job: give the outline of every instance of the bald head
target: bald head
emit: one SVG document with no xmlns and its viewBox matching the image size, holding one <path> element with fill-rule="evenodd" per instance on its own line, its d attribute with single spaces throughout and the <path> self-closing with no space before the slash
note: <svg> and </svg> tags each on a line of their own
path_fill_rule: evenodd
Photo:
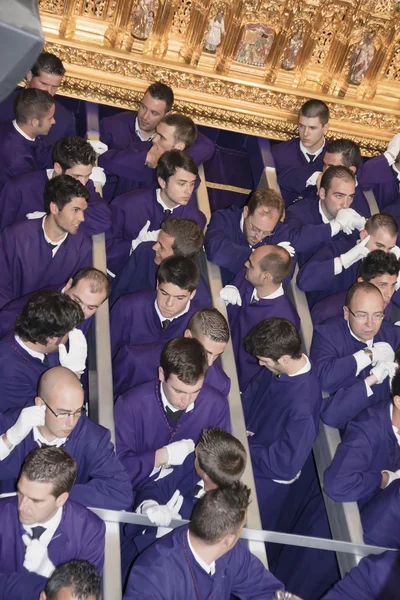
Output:
<svg viewBox="0 0 400 600">
<path fill-rule="evenodd" d="M 67 397 L 70 395 L 77 395 L 83 399 L 83 389 L 77 376 L 69 369 L 59 366 L 50 369 L 44 373 L 40 380 L 38 393 L 40 397 L 50 400 L 57 398 Z"/>
<path fill-rule="evenodd" d="M 254 286 L 260 285 L 266 277 L 274 284 L 279 285 L 290 274 L 291 266 L 291 258 L 287 250 L 279 246 L 273 245 L 264 245 L 254 250 L 248 260 L 249 268 L 248 266 L 246 277 Z"/>
<path fill-rule="evenodd" d="M 378 332 L 381 326 L 384 316 L 384 301 L 380 290 L 373 284 L 366 282 L 360 282 L 353 285 L 349 290 L 346 297 L 346 303 L 344 307 L 344 317 L 349 323 L 351 330 L 357 337 L 363 341 L 371 340 Z"/>
</svg>

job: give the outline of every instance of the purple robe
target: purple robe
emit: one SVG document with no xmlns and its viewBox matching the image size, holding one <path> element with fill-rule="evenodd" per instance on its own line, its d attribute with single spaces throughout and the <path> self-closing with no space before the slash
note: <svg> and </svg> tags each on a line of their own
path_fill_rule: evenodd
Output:
<svg viewBox="0 0 400 600">
<path fill-rule="evenodd" d="M 355 194 L 351 206 L 355 211 L 366 218 L 370 218 L 371 214 L 368 202 L 366 198 L 360 185 L 358 184 L 355 189 Z M 314 199 L 318 199 L 317 190 L 317 186 L 308 186 L 303 192 L 303 196 L 309 198 Z"/>
<path fill-rule="evenodd" d="M 113 376 L 114 398 L 130 389 L 157 377 L 161 354 L 164 344 L 153 343 L 155 344 L 129 345 L 124 345 L 118 351 L 113 361 Z M 216 360 L 208 369 L 204 380 L 205 383 L 218 390 L 224 397 L 228 397 L 230 389 L 230 380 Z"/>
<path fill-rule="evenodd" d="M 341 442 L 338 447 L 331 464 L 325 472 L 324 479 L 324 491 L 334 500 L 340 502 L 346 502 L 359 501 L 360 510 L 371 498 L 382 493 L 380 489 L 383 470 L 396 471 L 400 466 L 400 456 L 399 447 L 392 426 L 390 415 L 390 406 L 388 401 L 383 401 L 363 410 L 354 420 L 349 422 Z"/>
<path fill-rule="evenodd" d="M 13 178 L 6 183 L 0 193 L 0 231 L 18 221 L 25 220 L 27 213 L 38 211 L 44 211 L 44 191 L 48 178 L 46 170 L 42 170 L 24 174 Z M 89 192 L 89 199 L 88 206 L 84 213 L 85 220 L 80 226 L 79 231 L 87 235 L 93 235 L 104 232 L 110 227 L 112 222 L 110 209 L 107 204 L 95 190 L 93 181 L 89 180 L 86 185 Z"/>
<path fill-rule="evenodd" d="M 49 353 L 47 356 L 48 360 L 48 364 L 44 364 L 37 358 L 33 357 L 20 346 L 14 338 L 14 332 L 10 331 L 7 336 L 0 340 L 0 412 L 5 412 L 11 409 L 18 408 L 22 408 L 31 404 L 35 397 L 37 392 L 37 386 L 39 379 L 44 372 L 48 369 L 55 366 L 59 366 L 58 352 Z"/>
<path fill-rule="evenodd" d="M 157 200 L 157 189 L 153 187 L 149 189 L 142 189 L 131 191 L 114 198 L 110 206 L 111 208 L 113 225 L 106 234 L 107 265 L 113 273 L 117 273 L 130 254 L 132 240 L 136 238 L 143 227 L 150 221 L 149 231 L 158 230 L 163 222 L 168 216 Z M 203 230 L 206 224 L 206 217 L 191 201 L 186 205 L 177 207 L 171 212 L 170 217 L 192 219 L 198 223 Z"/>
<path fill-rule="evenodd" d="M 51 561 L 55 566 L 73 559 L 89 560 L 101 575 L 104 562 L 105 523 L 90 510 L 68 499 L 62 510 L 62 519 L 48 546 L 48 554 Z M 3 525 L 0 529 L 0 569 L 2 573 L 14 573 L 29 574 L 23 565 L 26 548 L 21 536 L 27 533 L 19 521 L 17 508 L 18 500 L 16 496 L 0 499 L 0 521 Z M 43 581 L 43 588 L 47 579 L 36 574 L 36 579 Z"/>
<path fill-rule="evenodd" d="M 39 576 L 34 573 L 30 573 L 26 572 L 26 574 L 18 573 L 12 573 L 4 574 L 0 573 L 0 600 L 37 600 L 46 583 L 46 579 Z"/>
<path fill-rule="evenodd" d="M 385 400 L 389 401 L 390 395 L 388 377 L 381 384 L 376 384 L 371 387 L 373 394 L 368 397 L 364 380 L 369 374 L 372 367 L 369 365 L 356 376 L 357 365 L 353 354 L 366 347 L 365 343 L 358 340 L 351 334 L 347 322 L 342 318 L 334 317 L 315 327 L 311 349 L 311 356 L 323 391 L 331 395 L 323 400 L 321 419 L 328 425 L 341 429 L 361 411 L 366 408 Z M 394 351 L 400 345 L 400 329 L 392 324 L 383 321 L 380 329 L 372 342 L 388 342 Z"/>
<path fill-rule="evenodd" d="M 305 165 L 297 166 L 287 166 L 278 171 L 278 182 L 281 194 L 284 199 L 287 208 L 300 201 L 308 197 L 310 192 L 308 191 L 307 181 L 311 175 L 315 172 L 322 169 L 317 167 L 314 162 Z"/>
<path fill-rule="evenodd" d="M 372 189 L 379 208 L 381 212 L 388 212 L 387 207 L 393 203 L 397 203 L 399 198 L 400 183 L 397 177 L 398 175 L 388 163 L 384 155 L 380 155 L 370 159 L 366 162 L 361 174 L 359 176 L 359 180 L 360 186 L 364 189 Z"/>
<path fill-rule="evenodd" d="M 282 169 L 290 167 L 307 167 L 310 163 L 300 149 L 300 138 L 297 137 L 281 143 L 271 145 L 271 150 L 278 176 Z M 314 167 L 313 171 L 322 171 L 323 163 L 324 149 L 312 163 Z"/>
<path fill-rule="evenodd" d="M 400 481 L 396 479 L 377 494 L 369 503 L 365 505 L 361 515 L 365 543 L 380 546 L 396 549 L 400 549 L 400 530 L 398 517 L 400 505 Z M 397 445 L 397 454 L 399 449 Z"/>
<path fill-rule="evenodd" d="M 132 490 L 128 476 L 119 460 L 116 456 L 110 438 L 110 431 L 97 424 L 84 415 L 79 420 L 63 447 L 76 461 L 78 470 L 75 484 L 70 493 L 70 499 L 85 506 L 115 510 L 129 510 L 132 505 Z M 23 462 L 27 456 L 37 446 L 32 431 L 15 447 L 6 459 L 1 462 L 0 479 L 0 493 L 15 491 L 15 486 Z M 3 434 L 15 423 L 20 413 L 18 409 L 0 415 L 0 430 Z"/>
<path fill-rule="evenodd" d="M 37 138 L 34 142 L 25 138 L 16 130 L 11 122 L 0 123 L 0 190 L 9 179 L 16 176 L 48 167 L 52 164 L 51 160 L 52 146 L 47 146 L 44 141 Z"/>
<path fill-rule="evenodd" d="M 251 303 L 251 298 L 255 287 L 245 279 L 246 268 L 242 270 L 231 283 L 238 288 L 242 299 L 242 306 L 234 305 L 228 305 L 227 309 L 229 320 L 235 357 L 236 366 L 241 390 L 245 389 L 251 380 L 263 367 L 260 366 L 256 357 L 246 352 L 244 344 L 244 339 L 248 332 L 256 325 L 265 319 L 273 317 L 279 317 L 289 319 L 298 329 L 300 326 L 300 320 L 295 309 L 285 294 L 281 296 L 273 299 L 261 299 L 257 302 Z"/>
<path fill-rule="evenodd" d="M 92 266 L 92 239 L 79 231 L 74 235 L 69 234 L 60 246 L 54 257 L 52 257 L 52 246 L 46 242 L 42 228 L 42 219 L 34 219 L 17 223 L 5 229 L 0 238 L 0 271 L 2 275 L 0 286 L 0 308 L 10 301 L 21 296 L 52 285 L 57 284 L 61 281 L 66 281 L 82 268 Z"/>
<path fill-rule="evenodd" d="M 347 291 L 343 290 L 329 296 L 321 300 L 314 305 L 311 311 L 311 315 L 314 326 L 319 325 L 329 318 L 343 316 L 343 308 L 346 299 Z M 385 320 L 390 321 L 391 312 L 393 306 L 391 301 L 384 310 Z"/>
<path fill-rule="evenodd" d="M 148 599 L 155 600 L 175 600 L 176 598 L 188 600 L 204 599 L 215 600 L 229 600 L 232 595 L 250 600 L 272 600 L 275 591 L 283 590 L 283 586 L 240 541 L 228 552 L 216 561 L 216 570 L 213 576 L 208 575 L 199 565 L 194 558 L 187 543 L 187 534 L 188 526 L 183 526 L 164 536 L 142 554 L 135 563 L 132 569 L 124 596 L 124 600 Z"/>
<path fill-rule="evenodd" d="M 155 290 L 156 284 L 156 277 L 158 266 L 154 261 L 155 253 L 152 249 L 155 244 L 152 242 L 142 242 L 136 249 L 127 259 L 112 282 L 112 289 L 109 302 L 111 307 L 115 302 L 121 296 L 135 292 Z M 196 302 L 202 306 L 207 307 L 212 305 L 210 293 L 203 276 L 200 276 L 199 285 L 196 292 Z"/>
<path fill-rule="evenodd" d="M 363 558 L 357 567 L 355 567 L 324 596 L 323 600 L 397 600 L 399 594 L 400 584 L 400 560 L 399 553 L 388 551 L 378 555 L 371 555 Z"/>
<path fill-rule="evenodd" d="M 111 343 L 112 354 L 113 358 L 120 347 L 126 344 L 146 344 L 158 342 L 164 345 L 170 340 L 183 335 L 191 316 L 201 308 L 195 301 L 191 301 L 189 310 L 184 314 L 172 320 L 166 330 L 162 328 L 161 322 L 155 309 L 156 292 L 145 291 L 126 295 L 119 298 L 112 308 L 110 315 Z"/>
<path fill-rule="evenodd" d="M 115 407 L 116 450 L 118 456 L 128 473 L 134 490 L 141 486 L 148 478 L 153 470 L 156 450 L 174 441 L 191 438 L 196 444 L 204 428 L 215 426 L 230 431 L 229 406 L 227 400 L 214 388 L 204 385 L 196 399 L 192 410 L 182 414 L 178 421 L 173 422 L 164 410 L 160 395 L 160 381 L 155 379 L 130 390 L 118 398 Z"/>
<path fill-rule="evenodd" d="M 129 145 L 132 142 L 141 142 L 135 131 L 135 122 L 137 115 L 137 111 L 123 111 L 108 117 L 102 118 L 100 121 L 100 137 L 101 141 L 107 144 L 109 150 L 114 149 L 122 149 Z"/>
</svg>

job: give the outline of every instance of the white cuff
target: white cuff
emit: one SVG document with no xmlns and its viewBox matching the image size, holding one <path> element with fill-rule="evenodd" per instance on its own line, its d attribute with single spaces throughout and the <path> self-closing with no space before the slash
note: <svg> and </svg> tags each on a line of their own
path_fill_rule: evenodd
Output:
<svg viewBox="0 0 400 600">
<path fill-rule="evenodd" d="M 152 500 L 145 500 L 136 508 L 135 513 L 140 514 L 146 514 L 147 510 L 150 508 L 159 506 L 159 505 L 156 501 Z"/>
<path fill-rule="evenodd" d="M 3 460 L 8 457 L 11 452 L 14 449 L 12 448 L 10 449 L 3 440 L 1 436 L 0 438 L 0 460 Z"/>
<path fill-rule="evenodd" d="M 341 228 L 339 223 L 336 221 L 334 220 L 330 222 L 331 230 L 331 237 L 335 236 L 336 235 L 340 232 Z"/>
<path fill-rule="evenodd" d="M 373 391 L 369 385 L 368 385 L 366 381 L 365 380 L 365 384 L 367 393 L 367 397 L 369 397 L 373 395 Z"/>
<path fill-rule="evenodd" d="M 390 167 L 391 166 L 395 163 L 395 158 L 390 152 L 386 151 L 385 150 L 384 155 Z"/>
<path fill-rule="evenodd" d="M 311 186 L 316 186 L 318 178 L 321 173 L 322 172 L 316 171 L 307 179 L 306 183 L 306 187 Z"/>
<path fill-rule="evenodd" d="M 394 480 L 398 478 L 397 474 L 395 472 L 387 471 L 389 470 L 385 470 L 381 471 L 382 475 L 384 473 L 388 473 L 389 477 L 387 484 L 384 489 L 390 485 Z"/>
<path fill-rule="evenodd" d="M 335 276 L 341 273 L 342 271 L 342 264 L 339 257 L 336 257 L 334 260 L 334 274 Z"/>
<path fill-rule="evenodd" d="M 371 365 L 371 360 L 367 353 L 362 350 L 360 350 L 353 354 L 353 356 L 356 360 L 357 366 L 356 376 L 366 367 Z"/>
</svg>

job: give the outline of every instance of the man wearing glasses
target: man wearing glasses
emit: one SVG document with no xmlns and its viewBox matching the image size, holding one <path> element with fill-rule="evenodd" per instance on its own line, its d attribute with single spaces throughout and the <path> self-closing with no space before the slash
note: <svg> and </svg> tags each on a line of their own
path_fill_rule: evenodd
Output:
<svg viewBox="0 0 400 600">
<path fill-rule="evenodd" d="M 127 474 L 115 454 L 110 438 L 110 432 L 87 417 L 84 405 L 84 392 L 77 376 L 69 369 L 62 367 L 57 367 L 47 370 L 39 382 L 38 395 L 35 399 L 34 404 L 20 411 L 14 410 L 0 415 L 0 430 L 3 434 L 0 439 L 0 492 L 13 492 L 24 459 L 33 449 L 44 445 L 62 447 L 76 460 L 78 469 L 76 481 L 69 498 L 83 505 L 118 510 L 129 509 L 132 504 L 132 490 Z"/>
<path fill-rule="evenodd" d="M 397 366 L 394 362 L 395 352 L 400 343 L 400 328 L 384 320 L 384 301 L 381 292 L 375 285 L 365 282 L 360 282 L 353 285 L 347 293 L 344 310 L 344 318 L 334 317 L 315 327 L 311 351 L 311 358 L 316 368 L 322 390 L 330 395 L 324 402 L 321 418 L 328 425 L 342 429 L 362 410 L 378 402 L 390 399 L 389 378 L 393 376 Z"/>
</svg>

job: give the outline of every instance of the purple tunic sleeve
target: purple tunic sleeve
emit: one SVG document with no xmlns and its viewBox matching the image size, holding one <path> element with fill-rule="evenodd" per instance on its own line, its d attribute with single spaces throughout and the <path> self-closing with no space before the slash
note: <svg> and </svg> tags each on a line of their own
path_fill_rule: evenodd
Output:
<svg viewBox="0 0 400 600">
<path fill-rule="evenodd" d="M 88 206 L 84 214 L 85 219 L 80 227 L 80 231 L 86 235 L 90 236 L 105 232 L 112 225 L 111 213 L 110 208 L 100 195 L 100 194 L 96 192 L 93 181 L 89 180 L 86 185 L 89 192 L 89 199 Z"/>
<path fill-rule="evenodd" d="M 246 243 L 240 244 L 233 240 L 233 230 L 237 225 L 230 217 L 229 213 L 224 210 L 220 210 L 213 213 L 205 237 L 205 248 L 208 259 L 219 266 L 223 267 L 236 274 L 243 268 L 245 263 L 251 252 L 250 246 Z"/>
<path fill-rule="evenodd" d="M 155 170 L 145 165 L 147 154 L 151 146 L 151 142 L 133 142 L 128 146 L 121 150 L 109 150 L 99 157 L 99 166 L 103 167 L 107 174 L 116 175 L 124 179 L 138 181 L 149 187 L 154 183 L 155 174 Z"/>
<path fill-rule="evenodd" d="M 400 549 L 400 529 L 398 521 L 398 509 L 400 502 L 400 480 L 396 479 L 384 489 L 379 492 L 362 510 L 362 522 L 364 533 L 364 543 L 391 548 Z"/>
<path fill-rule="evenodd" d="M 355 382 L 347 387 L 341 387 L 333 394 L 323 400 L 321 418 L 324 423 L 334 428 L 342 429 L 363 410 L 372 404 L 379 401 L 380 397 L 373 394 L 368 397 L 366 385 L 363 379 L 359 380 L 355 379 Z M 375 385 L 371 388 L 373 392 L 380 386 Z"/>
<path fill-rule="evenodd" d="M 339 251 L 336 254 L 334 246 L 327 244 L 322 247 L 315 255 L 312 259 L 307 262 L 300 270 L 297 279 L 298 288 L 307 292 L 317 290 L 327 290 L 334 289 L 335 283 L 334 262 L 334 258 L 340 255 Z"/>
<path fill-rule="evenodd" d="M 339 389 L 345 380 L 356 376 L 357 364 L 353 354 L 342 357 L 338 356 L 337 348 L 340 347 L 340 342 L 341 330 L 338 329 L 337 336 L 322 325 L 315 328 L 312 343 L 310 355 L 317 372 L 317 375 L 320 381 L 322 390 L 328 393 L 332 393 Z"/>
</svg>

